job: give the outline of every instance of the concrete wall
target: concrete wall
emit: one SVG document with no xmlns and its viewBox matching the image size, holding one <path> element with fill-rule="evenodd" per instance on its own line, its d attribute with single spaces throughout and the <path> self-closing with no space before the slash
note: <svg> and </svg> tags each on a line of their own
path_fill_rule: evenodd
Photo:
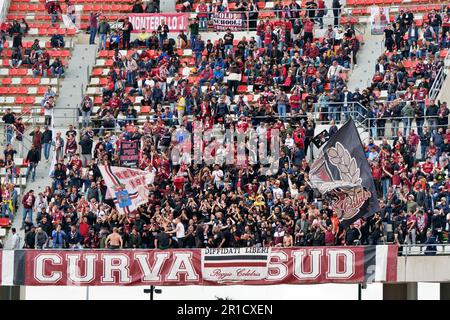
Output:
<svg viewBox="0 0 450 320">
<path fill-rule="evenodd" d="M 442 256 L 431 257 L 427 256 L 406 256 L 398 257 L 397 268 L 397 276 L 398 282 L 450 282 L 450 256 Z"/>
</svg>

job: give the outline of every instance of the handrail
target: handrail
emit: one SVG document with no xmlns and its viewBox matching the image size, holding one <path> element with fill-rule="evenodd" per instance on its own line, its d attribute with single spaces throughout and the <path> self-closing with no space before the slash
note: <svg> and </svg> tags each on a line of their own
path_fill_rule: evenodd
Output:
<svg viewBox="0 0 450 320">
<path fill-rule="evenodd" d="M 359 34 L 364 34 L 366 28 L 365 24 L 360 24 L 359 17 L 352 14 L 351 10 L 345 10 L 348 8 L 341 8 L 338 16 L 339 18 L 339 26 L 343 25 L 341 22 L 342 17 L 346 17 L 356 19 L 356 23 L 354 26 L 355 31 Z M 116 17 L 115 21 L 108 21 L 111 25 L 112 30 L 113 29 L 118 27 L 113 25 L 115 25 L 128 16 L 128 14 L 132 14 L 131 12 L 127 13 L 119 12 L 121 13 L 104 13 L 103 11 L 102 16 L 108 17 L 110 16 L 115 18 Z M 247 16 L 240 31 L 256 31 L 254 30 L 250 30 L 248 21 L 256 21 L 263 20 L 266 18 L 249 19 Z M 82 13 L 76 13 L 72 16 L 74 16 L 79 20 L 83 19 L 85 22 L 90 17 L 90 13 L 80 12 Z M 309 9 L 303 8 L 299 10 L 300 14 L 300 19 L 304 19 L 306 11 L 313 10 L 317 11 L 319 9 Z M 264 9 L 256 11 L 259 13 L 270 12 L 276 13 L 280 12 L 282 13 L 286 11 L 282 10 L 278 10 Z M 32 14 L 36 20 L 40 17 L 45 17 L 50 16 L 46 13 L 37 12 Z M 334 20 L 334 15 L 329 13 L 321 18 L 327 20 Z M 240 14 L 246 14 L 252 11 L 234 11 L 236 10 L 229 11 L 229 10 L 225 12 Z M 199 14 L 196 12 L 179 12 L 187 15 L 194 14 Z M 209 15 L 214 14 L 214 12 L 203 12 Z M 11 15 L 21 16 L 21 14 L 12 13 Z M 216 30 L 208 29 L 209 32 L 216 32 Z M 361 25 L 361 29 L 355 25 L 357 25 Z M 331 10 L 332 12 L 332 8 L 328 8 L 330 13 Z M 67 28 L 67 27 L 63 25 L 62 29 Z M 317 19 L 317 15 L 316 17 L 313 19 Z M 208 17 L 208 21 L 210 20 Z"/>
<path fill-rule="evenodd" d="M 6 18 L 7 14 L 9 10 L 10 4 L 10 0 L 3 0 L 0 14 L 0 23 L 4 22 Z"/>
<path fill-rule="evenodd" d="M 450 50 L 448 50 L 445 58 L 443 64 L 439 70 L 434 80 L 431 88 L 430 89 L 429 98 L 435 101 L 443 85 L 446 78 L 446 68 L 448 68 L 447 63 L 450 62 Z"/>
<path fill-rule="evenodd" d="M 437 255 L 450 255 L 450 250 L 448 253 L 444 248 L 445 248 L 450 247 L 450 244 L 446 243 L 435 243 L 433 244 L 394 244 L 401 248 L 425 248 L 429 246 L 435 246 Z M 78 250 L 88 249 L 91 251 L 103 251 L 114 252 L 107 248 L 82 248 L 78 247 L 70 248 L 57 248 L 47 247 L 39 250 L 74 251 L 80 251 Z M 156 250 L 160 251 L 162 249 L 152 248 L 122 248 L 117 250 L 126 251 L 130 251 L 143 250 L 147 251 Z M 407 256 L 411 256 L 424 255 L 425 250 L 420 254 L 415 254 L 410 251 L 406 250 L 402 250 L 402 255 Z M 358 244 L 350 247 L 366 247 L 370 245 L 362 245 Z M 14 251 L 14 249 L 3 248 L 0 251 Z M 26 248 L 22 248 L 18 250 L 31 250 L 36 251 L 36 249 Z M 389 243 L 385 243 L 381 244 L 377 244 L 376 246 L 382 246 L 389 245 Z M 196 250 L 200 250 L 205 248 L 190 248 Z M 439 246 L 445 250 L 442 251 L 438 250 Z M 167 251 L 174 250 L 169 248 L 170 249 L 164 249 Z M 304 246 L 293 246 L 300 248 Z M 334 245 L 339 247 L 344 245 Z M 324 246 L 315 246 L 318 247 L 326 247 Z"/>
</svg>

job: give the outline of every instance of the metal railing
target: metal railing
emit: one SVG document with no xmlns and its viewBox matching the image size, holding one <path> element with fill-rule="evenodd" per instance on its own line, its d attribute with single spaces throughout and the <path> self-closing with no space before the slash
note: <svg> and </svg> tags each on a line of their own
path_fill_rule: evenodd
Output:
<svg viewBox="0 0 450 320">
<path fill-rule="evenodd" d="M 447 53 L 446 57 L 444 58 L 444 62 L 437 74 L 430 89 L 429 95 L 430 99 L 435 100 L 438 96 L 446 79 L 449 66 L 450 66 L 450 50 L 448 50 Z"/>
<path fill-rule="evenodd" d="M 364 34 L 366 26 L 363 24 L 359 23 L 359 17 L 352 14 L 351 11 L 346 8 L 341 8 L 337 17 L 339 26 L 343 25 L 341 22 L 342 18 L 347 18 L 345 25 L 351 20 L 355 31 L 359 34 Z M 225 11 L 228 13 L 232 13 L 236 15 L 242 14 L 242 25 L 241 30 L 233 30 L 236 31 L 255 31 L 256 27 L 250 29 L 250 22 L 255 22 L 255 27 L 258 21 L 265 20 L 265 17 L 259 17 L 256 19 L 250 19 L 248 14 L 251 11 L 244 11 L 246 12 L 231 10 L 233 11 Z M 102 12 L 102 16 L 107 17 L 113 17 L 113 19 L 109 21 L 111 29 L 121 29 L 121 22 L 132 12 L 126 13 L 123 12 L 115 13 Z M 77 22 L 76 27 L 79 30 L 81 25 L 78 22 L 85 24 L 89 22 L 90 12 L 82 12 L 80 13 L 74 13 Z M 330 7 L 327 14 L 321 17 L 316 16 L 312 18 L 315 22 L 318 18 L 323 18 L 323 24 L 325 25 L 329 24 L 334 25 L 334 18 L 333 11 Z M 214 27 L 212 23 L 212 18 L 213 12 L 199 12 L 208 14 L 207 25 L 207 29 L 203 31 L 218 32 Z M 272 13 L 276 16 L 279 15 L 283 15 L 288 11 L 282 10 L 278 10 L 264 9 L 256 11 L 259 13 Z M 49 17 L 50 15 L 46 13 L 37 12 L 32 14 L 35 21 L 42 21 L 41 17 Z M 313 11 L 317 11 L 317 9 L 309 9 L 303 8 L 299 11 L 301 14 L 300 19 L 306 18 L 305 13 L 310 10 Z M 197 12 L 181 12 L 187 15 L 199 14 Z M 11 16 L 22 16 L 22 14 L 12 13 Z M 148 15 L 158 15 L 158 13 L 153 14 L 149 13 Z M 222 32 L 226 30 L 218 30 Z M 290 20 L 295 20 L 287 18 Z M 26 14 L 23 14 L 26 17 Z"/>
<path fill-rule="evenodd" d="M 428 244 L 396 244 L 399 249 L 398 256 L 434 256 L 429 253 L 434 253 L 437 255 L 450 255 L 450 244 L 446 243 L 432 243 Z M 70 248 L 54 248 L 51 246 L 47 246 L 43 248 L 37 250 L 47 250 L 70 251 L 74 251 L 87 249 L 91 251 L 106 251 L 111 252 L 111 249 L 107 248 L 89 248 L 82 246 Z M 122 248 L 119 250 L 128 251 L 142 250 L 149 251 L 156 250 L 160 250 L 162 249 L 150 248 L 129 248 Z M 377 244 L 376 246 L 390 245 L 394 243 L 383 243 L 381 244 Z M 38 249 L 22 248 L 18 250 L 32 250 L 34 251 Z M 364 245 L 356 244 L 353 246 L 360 247 L 365 247 L 369 245 Z M 6 249 L 1 249 L 1 251 L 15 251 L 12 249 L 4 248 Z M 190 248 L 196 250 L 200 250 L 203 248 Z M 301 248 L 304 246 L 293 246 L 297 248 Z M 340 247 L 345 245 L 334 245 Z M 165 249 L 168 250 L 173 250 L 171 249 Z"/>
<path fill-rule="evenodd" d="M 9 8 L 10 4 L 10 0 L 4 0 L 1 2 L 2 6 L 0 9 L 1 10 L 0 15 L 0 23 L 4 22 L 6 18 Z"/>
<path fill-rule="evenodd" d="M 438 255 L 450 255 L 450 243 L 439 243 L 434 243 L 426 244 L 398 244 L 399 248 L 403 249 L 399 253 L 399 255 L 406 256 L 418 256 L 429 255 L 431 256 L 435 254 Z"/>
</svg>

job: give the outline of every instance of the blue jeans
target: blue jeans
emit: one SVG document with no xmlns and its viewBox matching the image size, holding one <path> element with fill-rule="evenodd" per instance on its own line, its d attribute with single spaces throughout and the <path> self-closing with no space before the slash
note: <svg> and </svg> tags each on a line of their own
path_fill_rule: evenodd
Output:
<svg viewBox="0 0 450 320">
<path fill-rule="evenodd" d="M 6 133 L 5 132 L 6 138 L 6 144 L 10 144 L 12 140 L 14 131 L 12 127 L 12 125 L 5 125 L 5 129 Z"/>
<path fill-rule="evenodd" d="M 225 56 L 228 56 L 228 51 L 231 51 L 231 56 L 235 55 L 233 53 L 233 45 L 225 45 Z"/>
<path fill-rule="evenodd" d="M 257 34 L 256 39 L 257 47 L 260 48 L 262 48 L 262 41 L 261 36 L 258 36 Z"/>
<path fill-rule="evenodd" d="M 93 111 L 90 110 L 88 111 L 82 111 L 82 122 L 83 128 L 85 128 L 89 125 L 90 121 L 91 112 Z"/>
<path fill-rule="evenodd" d="M 55 23 L 56 25 L 56 23 L 58 19 L 58 13 L 52 13 L 51 15 L 52 27 Z"/>
<path fill-rule="evenodd" d="M 43 76 L 41 77 L 46 77 L 47 75 L 46 69 L 45 68 L 42 72 L 42 73 L 38 70 L 33 70 L 33 75 L 34 77 Z"/>
<path fill-rule="evenodd" d="M 433 26 L 432 29 L 434 30 L 436 37 L 436 42 L 439 42 L 439 26 Z"/>
<path fill-rule="evenodd" d="M 383 199 L 386 195 L 391 183 L 390 179 L 386 178 L 388 179 L 382 179 L 381 181 L 383 197 Z"/>
<path fill-rule="evenodd" d="M 51 148 L 51 144 L 49 143 L 44 143 L 44 156 L 46 160 L 49 160 L 50 150 Z"/>
<path fill-rule="evenodd" d="M 63 68 L 61 67 L 55 69 L 54 67 L 49 68 L 51 69 L 51 74 L 53 75 L 57 74 L 59 79 L 60 77 L 61 79 L 61 77 L 63 73 Z"/>
<path fill-rule="evenodd" d="M 127 83 L 130 84 L 134 83 L 135 76 L 135 72 L 127 72 L 126 76 L 127 78 Z"/>
<path fill-rule="evenodd" d="M 409 134 L 411 123 L 411 119 L 409 118 L 404 118 L 402 119 L 403 127 L 403 135 L 406 136 Z"/>
<path fill-rule="evenodd" d="M 33 211 L 30 207 L 30 209 L 23 208 L 23 214 L 22 212 L 23 218 L 23 224 L 24 224 L 27 217 L 29 214 L 30 220 L 30 222 L 33 222 Z"/>
<path fill-rule="evenodd" d="M 161 49 L 163 46 L 164 40 L 168 39 L 167 38 L 166 36 L 160 36 L 159 39 L 159 44 Z"/>
<path fill-rule="evenodd" d="M 89 44 L 95 44 L 95 39 L 97 31 L 97 27 L 92 27 L 91 25 L 90 30 L 90 37 Z"/>
<path fill-rule="evenodd" d="M 273 45 L 270 43 L 271 44 L 266 44 L 265 47 L 267 51 L 267 55 L 270 56 L 272 56 L 273 49 Z"/>
<path fill-rule="evenodd" d="M 396 136 L 399 129 L 399 124 L 400 120 L 392 120 L 392 136 L 394 137 Z"/>
<path fill-rule="evenodd" d="M 431 133 L 432 131 L 432 133 L 436 130 L 437 122 L 436 118 L 428 118 L 428 125 Z"/>
<path fill-rule="evenodd" d="M 350 117 L 349 111 L 349 107 L 347 106 L 342 106 L 343 120 L 345 121 L 349 119 Z"/>
<path fill-rule="evenodd" d="M 424 160 L 426 159 L 426 150 L 428 146 L 429 145 L 425 145 L 421 143 L 421 159 Z"/>
<path fill-rule="evenodd" d="M 9 221 L 12 222 L 13 217 L 13 213 L 11 211 L 10 207 L 8 203 L 2 203 L 2 217 L 6 217 L 4 216 L 8 215 Z"/>
<path fill-rule="evenodd" d="M 99 34 L 99 50 L 106 50 L 106 44 L 107 38 L 107 34 Z"/>
<path fill-rule="evenodd" d="M 336 122 L 340 121 L 340 115 L 338 111 L 338 107 L 332 104 L 330 105 L 329 106 L 329 115 L 330 121 L 332 118 Z"/>
<path fill-rule="evenodd" d="M 198 65 L 200 64 L 202 57 L 202 52 L 200 51 L 196 51 L 195 54 L 195 64 Z"/>
<path fill-rule="evenodd" d="M 199 28 L 204 31 L 208 30 L 207 29 L 207 18 L 200 18 L 199 21 Z"/>
<path fill-rule="evenodd" d="M 32 181 L 36 180 L 35 179 L 36 169 L 37 163 L 30 162 L 30 163 L 27 169 L 26 176 L 27 181 L 30 173 L 31 171 L 32 173 Z"/>
<path fill-rule="evenodd" d="M 278 104 L 277 106 L 278 112 L 278 116 L 284 120 L 286 116 L 286 105 L 284 104 Z"/>
<path fill-rule="evenodd" d="M 197 35 L 191 35 L 190 38 L 190 49 L 194 49 L 193 48 L 194 43 L 197 38 Z"/>
<path fill-rule="evenodd" d="M 418 120 L 416 119 L 417 130 L 417 134 L 420 136 L 421 136 L 423 132 L 423 128 L 424 120 Z"/>
<path fill-rule="evenodd" d="M 374 122 L 374 124 L 372 124 L 371 129 L 371 136 L 372 138 L 376 138 L 377 136 L 377 126 Z"/>
<path fill-rule="evenodd" d="M 416 43 L 418 39 L 415 37 L 413 38 L 408 38 L 408 42 L 409 46 L 413 46 L 412 45 L 415 41 Z"/>
<path fill-rule="evenodd" d="M 60 185 L 64 186 L 64 180 L 56 179 L 54 179 L 53 186 L 53 187 L 55 190 L 59 187 L 57 186 Z"/>
</svg>

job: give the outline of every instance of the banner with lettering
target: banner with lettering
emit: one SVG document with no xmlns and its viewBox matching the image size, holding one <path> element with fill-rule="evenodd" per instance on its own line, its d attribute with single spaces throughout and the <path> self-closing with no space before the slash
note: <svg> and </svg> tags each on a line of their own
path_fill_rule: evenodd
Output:
<svg viewBox="0 0 450 320">
<path fill-rule="evenodd" d="M 107 188 L 107 193 L 106 198 L 113 200 L 119 213 L 128 214 L 134 211 L 141 205 L 147 203 L 148 199 L 148 185 L 153 183 L 154 179 L 154 173 L 137 169 L 133 169 L 124 167 L 120 167 L 100 165 L 99 168 Z"/>
<path fill-rule="evenodd" d="M 326 247 L 262 248 L 212 248 L 208 249 L 130 250 L 29 250 L 1 251 L 0 285 L 57 286 L 81 285 L 92 286 L 115 286 L 156 285 L 160 286 L 183 285 L 230 285 L 234 284 L 247 285 L 338 283 L 350 283 L 393 282 L 397 281 L 397 245 L 381 245 L 379 246 Z M 235 279 L 238 274 L 243 277 Z"/>
<path fill-rule="evenodd" d="M 157 31 L 158 26 L 160 26 L 163 21 L 166 23 L 169 29 L 169 32 L 175 32 L 186 31 L 188 22 L 187 19 L 187 15 L 183 13 L 141 13 L 137 14 L 128 14 L 129 19 L 133 26 L 133 33 L 140 33 L 143 27 L 146 29 L 146 32 L 150 32 Z"/>
<path fill-rule="evenodd" d="M 140 141 L 141 140 L 123 140 L 125 141 L 120 141 L 119 156 L 119 160 L 120 166 L 129 167 L 137 167 L 139 164 Z"/>
<path fill-rule="evenodd" d="M 224 31 L 228 29 L 230 29 L 236 31 L 241 31 L 243 27 L 243 23 L 242 14 L 240 13 L 223 12 L 219 12 L 212 15 L 212 19 L 214 30 L 215 31 Z"/>
<path fill-rule="evenodd" d="M 267 278 L 270 253 L 270 248 L 225 248 L 214 250 L 215 249 L 202 250 L 202 269 L 203 279 L 208 280 L 221 282 L 228 281 L 253 280 L 262 280 Z"/>
</svg>

